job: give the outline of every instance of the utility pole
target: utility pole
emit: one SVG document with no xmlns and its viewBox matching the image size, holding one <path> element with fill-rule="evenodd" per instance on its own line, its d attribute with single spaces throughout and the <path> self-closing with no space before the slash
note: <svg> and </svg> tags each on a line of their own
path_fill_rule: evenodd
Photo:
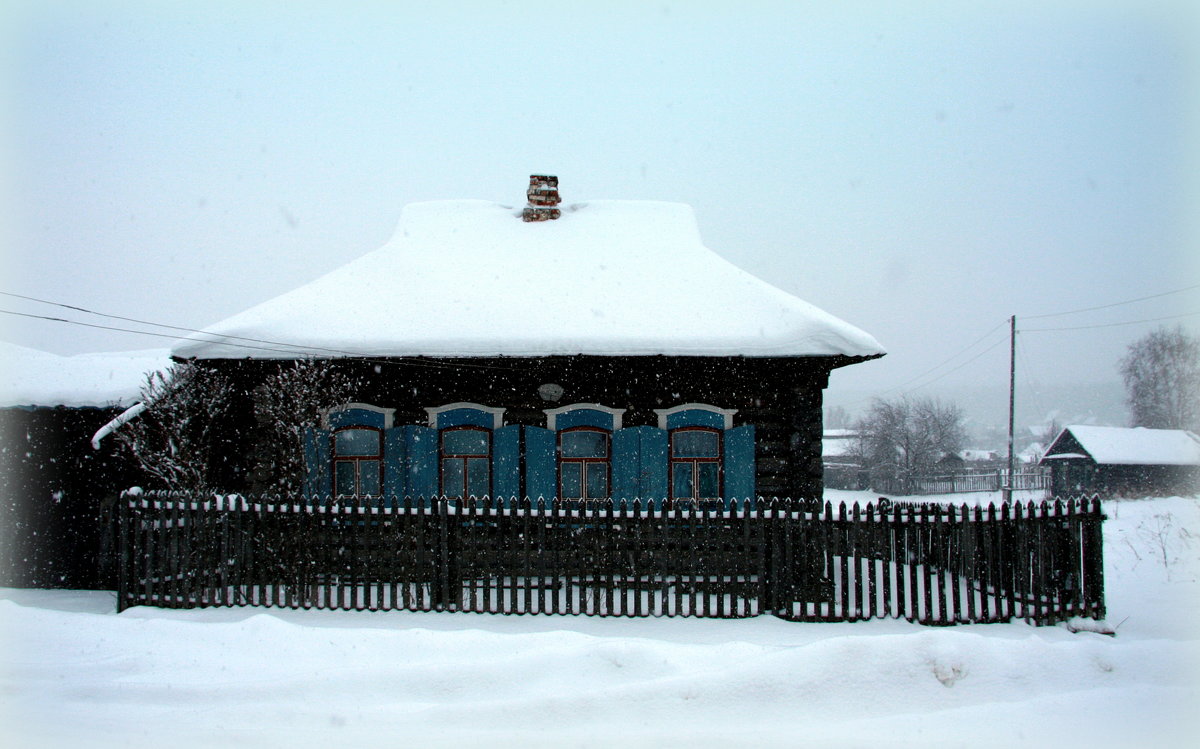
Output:
<svg viewBox="0 0 1200 749">
<path fill-rule="evenodd" d="M 1014 314 L 1010 319 L 1010 384 L 1009 401 L 1007 478 L 1002 487 L 1002 500 L 1007 503 L 1012 501 L 1012 489 L 1014 481 L 1014 423 L 1015 401 L 1015 352 L 1016 318 Z"/>
</svg>

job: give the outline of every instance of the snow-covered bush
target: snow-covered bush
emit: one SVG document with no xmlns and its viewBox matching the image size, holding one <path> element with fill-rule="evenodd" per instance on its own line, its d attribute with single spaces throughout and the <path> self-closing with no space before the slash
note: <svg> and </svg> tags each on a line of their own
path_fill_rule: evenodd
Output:
<svg viewBox="0 0 1200 749">
<path fill-rule="evenodd" d="M 304 459 L 304 434 L 306 429 L 318 426 L 322 412 L 352 400 L 358 384 L 327 359 L 308 359 L 285 363 L 254 390 L 253 397 L 258 436 L 250 479 L 252 491 L 276 494 L 291 494 L 301 490 L 306 470 Z"/>
<path fill-rule="evenodd" d="M 176 363 L 164 371 L 151 372 L 141 390 L 141 399 L 146 408 L 138 417 L 127 422 L 116 433 L 116 439 L 123 449 L 129 450 L 146 474 L 170 490 L 205 492 L 216 489 L 219 481 L 216 455 L 221 453 L 222 444 L 230 438 L 227 431 L 233 402 L 230 382 L 223 374 L 192 363 Z"/>
</svg>

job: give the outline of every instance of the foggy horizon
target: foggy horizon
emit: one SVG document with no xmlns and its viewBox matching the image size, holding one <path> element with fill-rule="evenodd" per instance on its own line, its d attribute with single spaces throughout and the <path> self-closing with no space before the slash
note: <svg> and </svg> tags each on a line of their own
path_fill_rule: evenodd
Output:
<svg viewBox="0 0 1200 749">
<path fill-rule="evenodd" d="M 607 198 L 682 202 L 693 206 L 705 245 L 743 269 L 874 335 L 889 352 L 885 358 L 832 372 L 827 406 L 852 393 L 936 395 L 941 388 L 1008 387 L 1008 316 L 1018 317 L 1018 398 L 1050 385 L 1120 382 L 1115 365 L 1130 343 L 1160 325 L 1200 330 L 1196 157 L 1195 14 L 1185 3 L 1008 3 L 968 8 L 943 2 L 900 8 L 867 2 L 832 8 L 801 3 L 567 5 L 552 9 L 469 3 L 448 8 L 218 3 L 201 9 L 115 1 L 76 6 L 55 2 L 2 10 L 11 111 L 3 126 L 10 225 L 5 241 L 2 291 L 164 325 L 201 328 L 306 283 L 387 242 L 407 202 L 473 197 L 520 206 L 529 173 L 557 174 L 565 203 Z M 1 338 L 60 354 L 166 347 L 170 340 L 5 314 Z M 7 296 L 3 310 L 117 327 L 144 327 Z"/>
</svg>

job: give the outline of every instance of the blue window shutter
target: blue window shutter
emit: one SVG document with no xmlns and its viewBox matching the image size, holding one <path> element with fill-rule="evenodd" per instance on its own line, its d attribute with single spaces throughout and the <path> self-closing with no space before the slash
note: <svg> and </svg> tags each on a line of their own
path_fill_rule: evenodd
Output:
<svg viewBox="0 0 1200 749">
<path fill-rule="evenodd" d="M 493 431 L 492 454 L 492 495 L 494 499 L 502 499 L 506 501 L 520 496 L 520 425 L 508 425 Z"/>
<path fill-rule="evenodd" d="M 661 508 L 668 493 L 668 434 L 666 430 L 645 426 L 635 428 L 641 431 L 640 448 L 640 495 L 644 501 L 651 500 L 656 508 Z"/>
<path fill-rule="evenodd" d="M 431 499 L 439 494 L 438 449 L 438 431 L 432 428 L 416 425 L 406 425 L 401 427 L 404 435 L 404 448 L 407 465 L 407 495 L 416 498 Z"/>
<path fill-rule="evenodd" d="M 636 427 L 617 430 L 612 434 L 612 495 L 615 501 L 627 500 L 631 502 L 640 495 L 640 436 L 638 430 L 646 427 Z"/>
<path fill-rule="evenodd" d="M 753 499 L 755 493 L 755 434 L 753 425 L 747 425 L 724 431 L 724 497 L 725 501 Z"/>
<path fill-rule="evenodd" d="M 387 498 L 402 498 L 408 493 L 407 484 L 406 456 L 403 428 L 393 428 L 384 431 L 384 493 Z"/>
<path fill-rule="evenodd" d="M 551 499 L 557 496 L 557 473 L 556 456 L 557 450 L 556 433 L 540 427 L 526 426 L 525 431 L 526 496 L 536 502 L 540 498 Z"/>
<path fill-rule="evenodd" d="M 662 507 L 662 501 L 667 495 L 667 458 L 668 440 L 666 431 L 648 426 L 639 426 L 621 429 L 613 433 L 612 464 L 614 498 L 631 500 L 640 499 L 643 503 L 652 502 L 654 507 Z"/>
<path fill-rule="evenodd" d="M 325 498 L 332 494 L 330 441 L 331 437 L 331 431 L 311 428 L 305 428 L 304 441 L 306 472 L 304 487 L 304 492 L 308 497 L 316 496 Z"/>
</svg>

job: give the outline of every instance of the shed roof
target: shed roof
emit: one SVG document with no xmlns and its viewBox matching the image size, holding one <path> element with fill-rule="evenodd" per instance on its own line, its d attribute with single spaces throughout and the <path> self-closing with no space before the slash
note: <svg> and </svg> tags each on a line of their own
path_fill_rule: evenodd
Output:
<svg viewBox="0 0 1200 749">
<path fill-rule="evenodd" d="M 73 356 L 61 356 L 0 341 L 0 406 L 55 406 L 88 407 L 127 406 L 138 400 L 147 373 L 164 369 L 171 365 L 167 349 L 82 354 Z"/>
<path fill-rule="evenodd" d="M 522 222 L 520 209 L 484 201 L 442 201 L 407 205 L 394 236 L 387 244 L 302 287 L 248 309 L 178 343 L 171 352 L 180 358 L 293 358 L 301 355 L 334 356 L 528 356 L 585 354 L 613 355 L 880 356 L 884 348 L 869 334 L 741 270 L 703 246 L 691 207 L 661 202 L 601 201 L 565 205 L 560 220 L 534 223 Z"/>
<path fill-rule="evenodd" d="M 822 439 L 822 458 L 830 458 L 845 457 L 853 454 L 856 447 L 857 432 L 853 430 L 841 429 L 837 430 L 825 430 Z"/>
<path fill-rule="evenodd" d="M 1063 429 L 1048 449 L 1042 461 L 1082 456 L 1077 453 L 1081 447 L 1091 459 L 1101 465 L 1200 465 L 1200 437 L 1186 430 L 1109 427 L 1085 425 L 1072 425 Z"/>
</svg>

